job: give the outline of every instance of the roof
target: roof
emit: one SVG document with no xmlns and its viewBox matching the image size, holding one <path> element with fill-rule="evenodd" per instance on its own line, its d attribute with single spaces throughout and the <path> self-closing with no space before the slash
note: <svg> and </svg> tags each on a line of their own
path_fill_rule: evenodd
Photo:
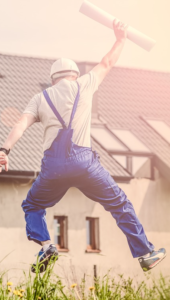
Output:
<svg viewBox="0 0 170 300">
<path fill-rule="evenodd" d="M 170 170 L 170 144 L 166 141 L 154 130 L 147 123 L 144 119 L 154 119 L 164 121 L 170 128 L 170 73 L 124 68 L 118 67 L 120 68 L 113 68 L 99 88 L 98 97 L 98 109 L 99 113 L 106 121 L 109 129 L 128 129 L 138 137 L 140 141 L 146 145 L 155 156 L 157 165 L 166 166 Z"/>
<path fill-rule="evenodd" d="M 170 74 L 134 69 L 115 67 L 109 74 L 99 88 L 98 95 L 98 109 L 99 115 L 107 122 L 107 127 L 111 129 L 116 128 L 130 129 L 159 159 L 159 165 L 161 161 L 170 169 L 170 146 L 151 128 L 146 123 L 141 117 L 149 117 L 163 119 L 170 125 L 169 110 L 168 106 L 170 91 Z M 9 132 L 9 128 L 15 121 L 15 116 L 22 112 L 29 100 L 43 89 L 50 84 L 49 74 L 51 65 L 54 60 L 48 59 L 16 56 L 0 54 L 0 117 L 0 140 L 4 140 Z M 35 171 L 39 172 L 40 168 L 41 160 L 43 154 L 41 145 L 43 130 L 40 123 L 34 125 L 25 132 L 21 140 L 18 141 L 10 155 L 10 171 L 13 173 L 20 171 L 21 173 Z M 97 143 L 92 139 L 92 147 L 99 152 L 103 166 L 108 169 L 112 176 L 119 178 L 130 179 L 131 175 L 119 164 L 113 159 L 111 155 Z M 83 63 L 80 63 L 81 67 Z"/>
<path fill-rule="evenodd" d="M 4 140 L 9 132 L 9 130 L 15 122 L 15 118 L 23 111 L 26 105 L 33 96 L 34 94 L 38 93 L 43 89 L 50 84 L 50 79 L 49 74 L 51 65 L 54 60 L 38 58 L 15 56 L 0 54 L 0 93 L 1 97 L 0 102 L 0 111 L 1 121 L 0 141 Z M 43 155 L 42 148 L 43 129 L 40 123 L 36 123 L 25 132 L 22 138 L 17 143 L 10 154 L 10 161 L 9 172 L 3 175 L 18 176 L 30 176 L 30 171 L 38 172 L 40 171 L 41 159 Z M 131 178 L 131 176 L 105 151 L 92 140 L 92 144 L 96 150 L 100 153 L 103 164 L 111 173 L 114 177 L 124 177 Z"/>
<path fill-rule="evenodd" d="M 0 72 L 1 76 L 0 81 L 0 113 L 1 117 L 0 132 L 0 140 L 3 141 L 9 132 L 10 126 L 6 126 L 3 121 L 10 123 L 14 123 L 16 111 L 22 113 L 25 107 L 35 93 L 39 93 L 42 89 L 42 85 L 50 83 L 50 78 L 49 76 L 52 60 L 36 58 L 5 55 L 0 54 Z M 40 171 L 40 163 L 42 155 L 42 148 L 41 144 L 43 133 L 42 128 L 40 124 L 35 124 L 25 132 L 21 140 L 18 141 L 10 155 L 10 170 L 25 171 Z M 6 109 L 11 107 L 15 108 L 14 113 L 6 114 L 4 119 L 2 114 Z"/>
</svg>

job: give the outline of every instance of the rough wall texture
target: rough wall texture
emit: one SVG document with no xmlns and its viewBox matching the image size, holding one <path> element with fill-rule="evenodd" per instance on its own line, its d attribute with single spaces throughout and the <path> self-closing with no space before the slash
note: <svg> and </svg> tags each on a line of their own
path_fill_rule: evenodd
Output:
<svg viewBox="0 0 170 300">
<path fill-rule="evenodd" d="M 71 188 L 60 202 L 52 208 L 48 209 L 47 214 L 47 221 L 52 241 L 54 236 L 53 227 L 53 219 L 54 215 L 63 215 L 68 216 L 68 244 L 69 252 L 62 254 L 55 268 L 56 272 L 72 282 L 84 274 L 93 275 L 93 264 L 97 265 L 98 275 L 102 275 L 110 269 L 113 274 L 123 273 L 126 275 L 134 275 L 141 278 L 145 277 L 138 263 L 137 259 L 133 259 L 124 236 L 109 213 L 104 210 L 103 207 L 88 199 L 77 189 Z M 30 265 L 34 260 L 34 254 L 39 251 L 39 246 L 36 244 L 27 240 L 25 233 L 25 226 L 24 215 L 21 207 L 21 203 L 32 183 L 13 180 L 1 180 L 0 185 L 0 231 L 1 243 L 0 260 L 10 253 L 0 265 L 0 271 L 7 269 L 11 269 L 10 276 L 17 276 L 18 279 L 22 274 L 22 269 L 28 270 Z M 133 204 L 137 214 L 144 227 L 149 240 L 154 244 L 156 248 L 165 247 L 170 253 L 170 225 L 169 221 L 170 211 L 170 186 L 165 180 L 161 179 L 154 181 L 143 179 L 133 179 L 130 184 L 118 184 L 126 193 Z M 88 217 L 99 217 L 100 235 L 100 246 L 101 254 L 85 253 L 86 245 L 86 229 L 85 218 Z M 167 258 L 151 272 L 157 275 L 161 272 L 168 275 L 170 261 L 170 257 Z M 17 268 L 17 270 L 12 270 L 12 268 Z"/>
</svg>

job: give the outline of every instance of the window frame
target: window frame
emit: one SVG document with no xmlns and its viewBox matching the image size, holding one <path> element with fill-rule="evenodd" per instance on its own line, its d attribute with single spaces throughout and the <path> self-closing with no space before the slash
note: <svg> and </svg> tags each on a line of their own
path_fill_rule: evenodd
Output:
<svg viewBox="0 0 170 300">
<path fill-rule="evenodd" d="M 90 230 L 89 234 L 91 240 L 92 238 L 92 243 L 88 245 L 87 242 L 87 226 L 86 229 L 86 248 L 85 252 L 88 253 L 99 253 L 101 252 L 100 247 L 100 242 L 99 235 L 100 237 L 99 230 L 99 218 L 97 217 L 86 217 L 86 221 L 90 221 Z"/>
<path fill-rule="evenodd" d="M 99 125 L 92 124 L 91 131 L 91 137 L 104 149 L 109 153 L 117 152 L 124 153 L 130 150 L 129 149 L 129 148 L 116 137 L 113 133 L 106 125 L 102 124 L 97 124 Z M 94 134 L 94 130 L 98 129 L 97 130 L 97 131 L 102 130 L 106 131 L 107 137 L 112 138 L 113 142 L 115 142 L 117 145 L 118 146 L 116 150 L 110 146 L 110 148 L 108 147 L 108 143 L 102 143 L 101 140 L 101 136 L 100 137 L 100 138 Z M 101 135 L 101 132 L 100 134 Z"/>
<path fill-rule="evenodd" d="M 104 145 L 103 145 L 99 139 L 95 137 L 91 130 L 91 138 L 103 149 L 107 152 L 109 156 L 110 156 L 127 172 L 134 178 L 136 177 L 132 174 L 133 167 L 133 163 L 132 161 L 133 157 L 147 157 L 150 161 L 150 176 L 144 177 L 149 179 L 154 180 L 154 155 L 152 151 L 129 129 L 125 128 L 117 128 L 111 129 L 105 124 L 100 125 L 98 124 L 92 124 L 92 128 L 96 129 L 104 129 L 108 131 L 113 137 L 116 141 L 127 149 L 125 150 L 113 150 L 109 149 Z M 146 147 L 149 151 L 140 150 L 130 150 L 127 144 L 114 133 L 114 130 L 118 130 L 127 131 L 134 136 L 135 140 L 136 139 Z M 118 156 L 125 156 L 126 158 L 126 166 L 124 166 L 118 161 L 114 157 L 114 156 Z"/>
<path fill-rule="evenodd" d="M 54 220 L 57 219 L 60 225 L 60 233 L 61 241 L 60 245 L 58 244 L 56 244 L 56 246 L 59 252 L 67 252 L 69 251 L 68 246 L 68 218 L 69 217 L 61 215 L 63 216 L 54 216 Z M 56 236 L 54 231 L 54 237 Z M 65 221 L 65 225 L 64 223 Z M 55 228 L 54 229 L 55 231 Z"/>
<path fill-rule="evenodd" d="M 151 154 L 151 153 L 150 149 L 146 146 L 144 142 L 143 142 L 136 136 L 132 130 L 121 128 L 112 128 L 111 131 L 114 136 L 126 147 L 128 148 L 131 153 L 145 153 L 146 155 Z M 136 149 L 131 149 L 133 148 L 129 146 L 123 139 L 119 134 L 118 132 L 128 132 L 134 140 L 135 141 L 136 141 L 144 148 L 138 149 L 140 148 Z"/>
</svg>

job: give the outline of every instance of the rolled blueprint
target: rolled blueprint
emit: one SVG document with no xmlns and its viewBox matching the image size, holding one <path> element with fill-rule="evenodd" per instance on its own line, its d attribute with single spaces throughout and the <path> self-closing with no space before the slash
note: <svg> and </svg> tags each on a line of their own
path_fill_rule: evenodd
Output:
<svg viewBox="0 0 170 300">
<path fill-rule="evenodd" d="M 113 29 L 113 20 L 116 19 L 115 17 L 104 11 L 86 0 L 84 0 L 80 8 L 80 12 L 109 28 Z M 152 49 L 156 42 L 152 39 L 139 31 L 130 26 L 128 26 L 127 31 L 127 38 L 142 48 L 148 51 L 149 51 Z"/>
</svg>

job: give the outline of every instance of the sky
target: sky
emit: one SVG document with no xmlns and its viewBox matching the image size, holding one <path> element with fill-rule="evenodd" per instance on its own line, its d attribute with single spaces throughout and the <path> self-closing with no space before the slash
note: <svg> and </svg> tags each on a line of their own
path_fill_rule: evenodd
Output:
<svg viewBox="0 0 170 300">
<path fill-rule="evenodd" d="M 67 57 L 77 61 L 82 61 L 99 62 L 102 58 L 111 48 L 115 41 L 114 31 L 90 19 L 79 12 L 83 0 L 4 0 L 0 0 L 0 53 L 49 58 Z M 169 15 L 170 9 L 170 0 L 91 0 L 91 2 L 126 23 L 130 25 L 156 40 L 156 44 L 150 52 L 142 49 L 127 39 L 122 53 L 117 63 L 118 66 L 137 68 L 151 70 L 170 72 L 170 19 Z"/>
</svg>

